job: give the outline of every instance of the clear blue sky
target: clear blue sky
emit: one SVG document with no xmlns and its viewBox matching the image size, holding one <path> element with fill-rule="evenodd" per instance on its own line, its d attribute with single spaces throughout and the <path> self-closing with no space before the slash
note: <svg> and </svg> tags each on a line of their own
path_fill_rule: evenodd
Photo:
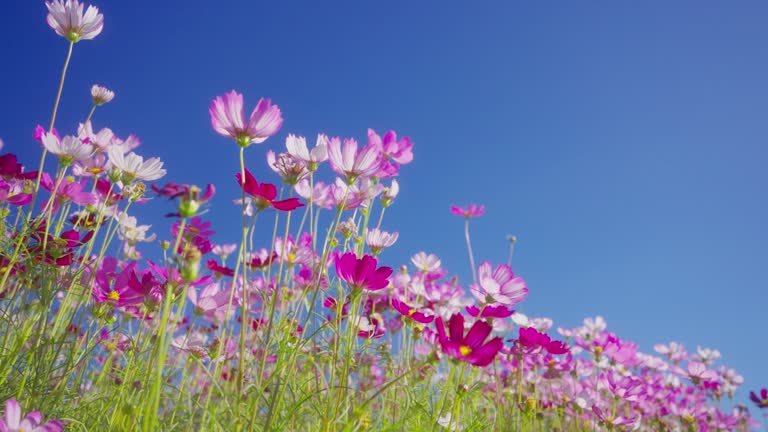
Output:
<svg viewBox="0 0 768 432">
<path fill-rule="evenodd" d="M 507 232 L 519 236 L 514 266 L 531 288 L 522 310 L 532 315 L 553 317 L 557 325 L 573 327 L 587 316 L 604 315 L 613 331 L 651 352 L 653 343 L 679 340 L 692 350 L 698 345 L 720 349 L 726 363 L 745 375 L 742 402 L 748 389 L 768 386 L 766 331 L 768 244 L 768 120 L 767 2 L 759 1 L 493 1 L 474 3 L 425 1 L 347 2 L 102 1 L 95 3 L 105 15 L 104 32 L 94 40 L 76 44 L 57 124 L 60 131 L 71 134 L 88 112 L 90 84 L 98 83 L 116 90 L 116 99 L 95 114 L 96 127 L 110 126 L 121 137 L 133 132 L 144 141 L 139 154 L 164 158 L 170 174 L 163 180 L 202 184 L 212 181 L 220 188 L 211 215 L 222 242 L 237 240 L 237 210 L 227 203 L 238 194 L 232 175 L 237 169 L 237 146 L 212 132 L 207 109 L 212 98 L 234 88 L 244 94 L 249 111 L 261 95 L 269 97 L 282 108 L 286 123 L 277 137 L 247 150 L 247 165 L 265 179 L 264 151 L 282 149 L 288 132 L 314 137 L 317 132 L 365 139 L 366 127 L 409 135 L 415 142 L 415 162 L 401 170 L 402 194 L 383 225 L 402 234 L 397 245 L 383 256 L 389 265 L 398 265 L 420 249 L 436 253 L 465 283 L 470 277 L 463 240 L 462 221 L 448 212 L 449 204 L 485 203 L 488 212 L 471 226 L 477 260 L 505 261 Z M 43 1 L 15 1 L 0 17 L 4 35 L 0 50 L 0 139 L 30 167 L 37 166 L 38 146 L 30 137 L 35 125 L 48 122 L 67 43 L 46 26 Z M 166 236 L 158 216 L 171 208 L 156 201 L 139 212 Z"/>
</svg>

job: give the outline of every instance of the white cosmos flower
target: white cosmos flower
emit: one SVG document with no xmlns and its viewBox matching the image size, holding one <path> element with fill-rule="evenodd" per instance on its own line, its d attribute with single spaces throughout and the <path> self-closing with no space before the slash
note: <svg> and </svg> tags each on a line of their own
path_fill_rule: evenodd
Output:
<svg viewBox="0 0 768 432">
<path fill-rule="evenodd" d="M 76 0 L 54 0 L 46 3 L 49 13 L 47 17 L 47 21 L 49 25 L 56 33 L 74 43 L 80 40 L 92 39 L 102 32 L 103 26 L 103 15 L 99 13 L 98 8 L 89 5 L 84 14 L 83 10 L 85 5 Z"/>
<path fill-rule="evenodd" d="M 123 150 L 119 147 L 115 146 L 108 149 L 108 153 L 109 159 L 114 167 L 118 169 L 122 174 L 123 180 L 127 183 L 135 179 L 147 181 L 151 181 L 156 180 L 164 176 L 168 172 L 162 168 L 164 163 L 158 158 L 151 158 L 146 161 L 140 156 L 132 152 L 127 154 L 123 154 Z"/>
<path fill-rule="evenodd" d="M 45 148 L 51 153 L 59 157 L 63 165 L 67 165 L 73 161 L 82 161 L 90 158 L 95 150 L 92 145 L 83 143 L 79 138 L 72 136 L 65 136 L 61 141 L 49 131 L 42 136 L 42 141 Z"/>
<path fill-rule="evenodd" d="M 307 146 L 306 139 L 301 136 L 297 136 L 290 134 L 286 140 L 286 145 L 288 152 L 295 157 L 308 163 L 311 171 L 320 163 L 328 159 L 328 154 L 327 150 L 328 142 L 328 137 L 323 134 L 318 134 L 316 146 L 315 146 L 310 153 Z"/>
</svg>

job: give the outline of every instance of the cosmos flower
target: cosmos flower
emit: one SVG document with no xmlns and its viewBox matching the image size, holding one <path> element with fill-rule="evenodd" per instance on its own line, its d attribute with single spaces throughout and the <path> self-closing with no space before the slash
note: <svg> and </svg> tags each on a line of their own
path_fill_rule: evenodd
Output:
<svg viewBox="0 0 768 432">
<path fill-rule="evenodd" d="M 267 183 L 261 183 L 260 185 L 249 171 L 245 168 L 245 181 L 243 181 L 240 172 L 236 174 L 237 181 L 247 194 L 251 196 L 254 204 L 259 211 L 263 210 L 269 207 L 273 207 L 278 210 L 285 211 L 291 211 L 304 206 L 297 198 L 291 198 L 279 201 L 275 201 L 277 194 L 277 189 L 273 184 Z"/>
<path fill-rule="evenodd" d="M 156 180 L 164 176 L 168 172 L 163 168 L 163 162 L 158 158 L 151 158 L 146 161 L 140 156 L 132 152 L 127 154 L 123 154 L 123 149 L 117 146 L 109 147 L 108 153 L 109 159 L 112 164 L 119 172 L 124 183 L 128 184 L 135 180 L 151 181 Z"/>
<path fill-rule="evenodd" d="M 213 129 L 221 135 L 232 138 L 242 147 L 246 147 L 251 144 L 261 143 L 271 136 L 277 133 L 283 124 L 283 119 L 278 105 L 272 105 L 270 99 L 261 98 L 246 123 L 244 116 L 242 95 L 233 90 L 230 92 L 216 98 L 211 104 L 209 111 Z"/>
<path fill-rule="evenodd" d="M 328 137 L 323 134 L 318 134 L 317 141 L 315 147 L 309 152 L 306 141 L 304 137 L 289 134 L 286 140 L 286 146 L 289 154 L 307 163 L 308 171 L 315 171 L 320 163 L 328 159 Z"/>
<path fill-rule="evenodd" d="M 568 352 L 568 347 L 562 341 L 553 341 L 549 336 L 544 333 L 541 333 L 532 327 L 520 327 L 518 343 L 523 347 L 531 351 L 537 351 L 540 347 L 552 354 L 563 354 Z"/>
<path fill-rule="evenodd" d="M 388 233 L 390 232 L 383 231 L 377 228 L 367 230 L 366 236 L 366 242 L 374 255 L 380 253 L 382 249 L 392 246 L 397 240 L 399 235 L 398 232 Z"/>
<path fill-rule="evenodd" d="M 329 159 L 333 170 L 340 175 L 345 176 L 347 184 L 352 184 L 358 177 L 369 177 L 375 175 L 379 168 L 381 156 L 381 150 L 375 146 L 369 144 L 358 150 L 357 142 L 353 139 L 345 139 L 342 146 L 342 141 L 338 138 L 334 138 L 330 140 L 328 148 Z"/>
<path fill-rule="evenodd" d="M 468 333 L 464 336 L 464 317 L 460 314 L 453 314 L 449 320 L 447 334 L 441 317 L 437 317 L 437 328 L 440 345 L 444 353 L 457 359 L 479 367 L 484 367 L 491 363 L 503 346 L 503 341 L 499 336 L 486 341 L 492 330 L 492 326 L 485 321 L 479 320 L 473 324 Z"/>
<path fill-rule="evenodd" d="M 768 409 L 768 389 L 764 388 L 759 391 L 759 397 L 754 391 L 750 392 L 750 400 L 755 403 L 758 408 L 764 409 Z"/>
<path fill-rule="evenodd" d="M 456 215 L 464 217 L 468 219 L 480 216 L 484 214 L 485 208 L 483 205 L 470 204 L 467 208 L 459 207 L 453 204 L 450 208 L 451 212 Z"/>
<path fill-rule="evenodd" d="M 416 308 L 405 303 L 395 297 L 391 297 L 391 303 L 394 309 L 403 315 L 407 316 L 417 322 L 425 324 L 431 323 L 435 318 L 434 313 L 429 309 Z"/>
<path fill-rule="evenodd" d="M 479 301 L 489 304 L 497 303 L 509 306 L 515 306 L 524 300 L 528 293 L 528 289 L 523 279 L 515 276 L 510 266 L 504 264 L 498 265 L 494 271 L 489 261 L 487 261 L 478 266 L 478 283 L 470 285 L 470 290 Z"/>
<path fill-rule="evenodd" d="M 114 92 L 104 87 L 97 85 L 93 85 L 91 89 L 91 95 L 95 106 L 99 106 L 109 102 L 114 98 L 115 94 Z"/>
<path fill-rule="evenodd" d="M 46 2 L 46 6 L 49 12 L 47 16 L 47 22 L 52 29 L 59 35 L 74 43 L 79 41 L 92 39 L 101 33 L 103 26 L 103 16 L 95 6 L 89 6 L 83 14 L 84 5 L 77 0 L 54 0 Z"/>
<path fill-rule="evenodd" d="M 61 141 L 53 133 L 45 133 L 42 137 L 43 144 L 46 150 L 58 157 L 61 165 L 67 166 L 74 161 L 82 161 L 90 158 L 94 151 L 93 145 L 83 143 L 78 137 L 70 136 L 65 136 Z"/>
<path fill-rule="evenodd" d="M 368 254 L 358 259 L 354 253 L 347 253 L 335 259 L 335 266 L 337 275 L 344 281 L 348 283 L 354 290 L 378 290 L 386 287 L 389 283 L 389 277 L 393 270 L 389 267 L 381 267 L 377 268 L 377 260 Z"/>
<path fill-rule="evenodd" d="M 22 412 L 20 404 L 14 399 L 10 399 L 5 402 L 5 414 L 4 419 L 0 419 L 0 431 L 5 432 L 59 432 L 63 430 L 64 426 L 62 422 L 58 420 L 53 420 L 42 424 L 42 416 L 40 412 L 36 411 L 28 413 L 22 420 Z"/>
</svg>

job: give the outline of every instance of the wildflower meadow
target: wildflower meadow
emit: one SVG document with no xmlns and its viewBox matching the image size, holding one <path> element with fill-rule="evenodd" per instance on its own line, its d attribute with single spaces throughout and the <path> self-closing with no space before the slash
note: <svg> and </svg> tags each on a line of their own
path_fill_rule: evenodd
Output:
<svg viewBox="0 0 768 432">
<path fill-rule="evenodd" d="M 160 143 L 143 143 L 137 135 L 118 135 L 101 118 L 121 96 L 107 85 L 94 84 L 88 92 L 65 91 L 71 73 L 101 82 L 89 69 L 72 67 L 110 21 L 97 6 L 74 0 L 48 0 L 39 11 L 62 50 L 63 62 L 46 71 L 58 84 L 48 122 L 29 125 L 29 142 L 4 142 L 0 154 L 0 362 L 0 431 L 623 431 L 750 431 L 761 426 L 760 412 L 768 412 L 768 383 L 747 383 L 748 399 L 735 397 L 746 379 L 728 365 L 728 353 L 708 348 L 689 350 L 675 340 L 675 328 L 657 336 L 658 344 L 644 350 L 630 338 L 613 332 L 603 316 L 592 316 L 570 326 L 525 308 L 527 298 L 543 292 L 513 266 L 514 235 L 504 240 L 505 259 L 493 260 L 472 246 L 472 233 L 495 203 L 457 203 L 428 217 L 452 219 L 466 267 L 446 268 L 439 251 L 414 250 L 403 260 L 387 253 L 401 238 L 386 216 L 392 212 L 409 213 L 397 200 L 418 177 L 419 140 L 406 130 L 377 130 L 354 124 L 358 136 L 337 136 L 319 131 L 308 137 L 292 132 L 291 113 L 275 100 L 227 88 L 199 108 L 217 136 L 212 148 L 234 148 L 240 156 L 227 161 L 228 190 L 236 187 L 238 195 L 224 195 L 199 172 L 193 185 L 154 154 Z M 67 102 L 61 95 L 93 102 L 74 124 L 57 121 Z M 219 226 L 211 216 L 225 208 L 238 210 L 227 222 L 234 238 L 213 240 Z M 169 230 L 154 230 L 148 220 L 169 220 Z"/>
</svg>

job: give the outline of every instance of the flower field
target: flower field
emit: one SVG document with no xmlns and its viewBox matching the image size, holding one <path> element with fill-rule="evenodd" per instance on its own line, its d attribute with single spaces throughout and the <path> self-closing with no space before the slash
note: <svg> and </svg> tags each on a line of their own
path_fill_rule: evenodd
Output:
<svg viewBox="0 0 768 432">
<path fill-rule="evenodd" d="M 207 115 L 222 144 L 240 149 L 229 174 L 240 196 L 221 196 L 213 184 L 182 184 L 137 136 L 118 137 L 99 117 L 119 95 L 97 84 L 91 90 L 92 109 L 76 124 L 56 123 L 73 51 L 84 50 L 103 30 L 104 18 L 98 8 L 72 0 L 47 1 L 47 22 L 67 52 L 60 76 L 49 123 L 28 128 L 40 160 L 21 160 L 18 149 L 27 143 L 4 142 L 0 156 L 0 401 L 5 403 L 0 431 L 474 431 L 749 431 L 761 425 L 733 398 L 745 379 L 720 359 L 720 351 L 700 347 L 691 351 L 662 334 L 652 352 L 642 352 L 638 344 L 611 331 L 603 316 L 588 317 L 576 328 L 557 327 L 556 318 L 528 316 L 515 310 L 537 289 L 512 269 L 512 245 L 506 263 L 475 259 L 470 228 L 483 221 L 484 205 L 454 205 L 438 217 L 461 219 L 471 275 L 443 267 L 439 252 L 417 251 L 408 262 L 393 262 L 386 250 L 399 240 L 398 232 L 386 229 L 386 212 L 398 204 L 400 170 L 408 171 L 419 146 L 402 132 L 369 130 L 361 137 L 288 135 L 283 144 L 274 136 L 286 128 L 280 102 L 231 91 L 212 98 Z M 213 202 L 239 208 L 238 238 L 214 243 Z M 174 221 L 170 231 L 154 233 L 134 215 L 137 207 Z M 768 411 L 768 390 L 756 388 L 750 395 L 754 411 Z M 263 164 L 246 163 L 245 154 L 268 148 Z"/>
</svg>

